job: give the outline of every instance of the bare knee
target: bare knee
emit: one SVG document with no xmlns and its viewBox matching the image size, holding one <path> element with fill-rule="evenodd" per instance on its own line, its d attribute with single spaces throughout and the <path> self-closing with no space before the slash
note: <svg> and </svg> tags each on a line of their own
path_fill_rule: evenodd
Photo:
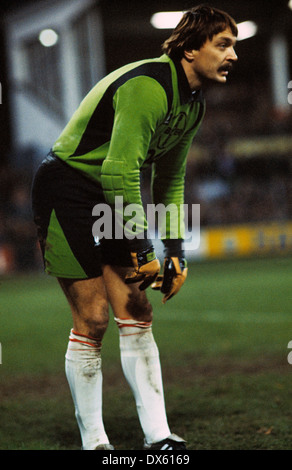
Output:
<svg viewBox="0 0 292 470">
<path fill-rule="evenodd" d="M 78 315 L 74 317 L 74 323 L 78 325 L 79 331 L 80 333 L 80 327 L 84 332 L 85 330 L 87 335 L 97 340 L 101 341 L 107 329 L 109 320 L 108 304 L 104 299 L 103 301 L 99 301 L 99 305 L 85 306 L 82 312 L 81 310 Z"/>
<path fill-rule="evenodd" d="M 70 305 L 73 319 L 73 328 L 80 334 L 86 335 L 101 341 L 102 338 L 107 328 L 109 319 L 108 303 L 102 279 L 100 278 L 75 281 L 77 280 L 58 279 Z"/>
<path fill-rule="evenodd" d="M 152 306 L 146 296 L 144 292 L 138 291 L 140 292 L 133 292 L 128 295 L 128 301 L 126 305 L 126 309 L 130 316 L 136 320 L 148 322 L 152 321 L 153 313 Z"/>
<path fill-rule="evenodd" d="M 125 277 L 128 272 L 129 274 L 129 268 L 105 265 L 103 275 L 109 301 L 116 317 L 119 318 L 131 318 L 136 320 L 148 322 L 152 320 L 153 313 L 152 312 L 152 307 L 147 298 L 145 291 L 140 291 L 138 283 L 130 284 L 125 284 Z"/>
</svg>

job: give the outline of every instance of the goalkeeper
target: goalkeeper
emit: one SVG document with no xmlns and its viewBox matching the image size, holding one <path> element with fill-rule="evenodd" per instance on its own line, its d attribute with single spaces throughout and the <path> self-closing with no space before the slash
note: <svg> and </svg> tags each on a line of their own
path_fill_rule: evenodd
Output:
<svg viewBox="0 0 292 470">
<path fill-rule="evenodd" d="M 70 305 L 73 319 L 66 355 L 66 374 L 71 391 L 84 450 L 114 449 L 104 427 L 102 411 L 102 378 L 101 355 L 102 344 L 109 320 L 109 304 L 112 308 L 119 331 L 122 369 L 135 397 L 138 415 L 144 436 L 144 449 L 186 450 L 185 441 L 170 431 L 166 414 L 159 354 L 151 329 L 153 313 L 145 292 L 150 285 L 161 292 L 164 303 L 179 292 L 186 278 L 187 270 L 183 246 L 183 221 L 178 213 L 175 237 L 167 223 L 162 237 L 165 250 L 165 258 L 161 268 L 147 233 L 147 221 L 143 212 L 136 225 L 136 237 L 129 236 L 129 218 L 118 212 L 105 222 L 117 229 L 119 219 L 124 229 L 122 237 L 103 237 L 92 229 L 99 217 L 93 215 L 93 208 L 101 203 L 113 209 L 117 197 L 122 198 L 124 209 L 131 204 L 142 208 L 140 173 L 144 168 L 152 166 L 152 191 L 154 203 L 179 207 L 183 204 L 185 168 L 188 151 L 203 119 L 205 106 L 202 89 L 210 81 L 225 83 L 232 64 L 237 58 L 234 49 L 238 29 L 233 19 L 226 13 L 207 6 L 199 6 L 187 12 L 163 46 L 163 54 L 160 58 L 144 60 L 124 66 L 105 77 L 86 96 L 57 140 L 36 174 L 32 193 L 34 216 L 47 273 L 56 277 Z"/>
</svg>

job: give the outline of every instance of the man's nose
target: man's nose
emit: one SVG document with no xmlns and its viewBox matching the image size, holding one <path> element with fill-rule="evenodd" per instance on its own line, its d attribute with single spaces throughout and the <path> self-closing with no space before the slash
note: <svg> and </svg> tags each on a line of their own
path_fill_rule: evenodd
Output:
<svg viewBox="0 0 292 470">
<path fill-rule="evenodd" d="M 232 46 L 229 50 L 228 57 L 227 55 L 227 60 L 237 61 L 238 59 L 238 57 L 233 47 Z"/>
</svg>

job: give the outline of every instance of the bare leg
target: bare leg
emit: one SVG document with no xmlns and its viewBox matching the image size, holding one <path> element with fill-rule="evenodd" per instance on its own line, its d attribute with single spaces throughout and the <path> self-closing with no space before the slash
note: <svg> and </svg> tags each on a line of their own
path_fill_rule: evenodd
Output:
<svg viewBox="0 0 292 470">
<path fill-rule="evenodd" d="M 108 324 L 108 306 L 103 279 L 100 277 L 95 279 L 79 280 L 59 279 L 60 284 L 67 298 L 72 311 L 73 323 L 73 329 L 71 330 L 66 355 L 66 374 L 75 407 L 75 413 L 81 436 L 83 450 L 90 450 L 107 448 L 109 441 L 104 429 L 102 414 L 102 381 L 101 358 L 101 343 Z"/>
<path fill-rule="evenodd" d="M 152 332 L 152 308 L 144 291 L 139 291 L 139 284 L 125 285 L 124 279 L 127 269 L 104 266 L 104 279 L 109 300 L 113 309 L 120 334 L 120 343 L 121 361 L 124 374 L 133 392 L 141 425 L 147 442 L 151 443 L 160 441 L 166 438 L 171 434 L 168 425 L 166 416 L 159 353 Z"/>
</svg>

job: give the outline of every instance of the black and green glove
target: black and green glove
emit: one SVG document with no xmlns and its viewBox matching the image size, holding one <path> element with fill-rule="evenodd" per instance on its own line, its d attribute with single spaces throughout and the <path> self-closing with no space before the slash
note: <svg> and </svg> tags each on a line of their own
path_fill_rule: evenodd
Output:
<svg viewBox="0 0 292 470">
<path fill-rule="evenodd" d="M 131 255 L 134 268 L 134 272 L 127 275 L 125 279 L 125 283 L 128 284 L 143 281 L 139 287 L 140 290 L 144 290 L 152 284 L 155 280 L 159 273 L 160 269 L 160 263 L 155 254 L 153 246 L 152 245 L 140 251 L 131 251 Z"/>
<path fill-rule="evenodd" d="M 164 303 L 178 293 L 186 279 L 188 270 L 187 266 L 187 262 L 184 256 L 184 252 L 182 248 L 182 240 L 164 240 L 165 251 L 165 255 L 163 267 L 163 274 L 158 276 L 157 277 L 155 282 L 151 284 L 152 289 L 161 291 L 164 295 L 162 302 Z"/>
</svg>

